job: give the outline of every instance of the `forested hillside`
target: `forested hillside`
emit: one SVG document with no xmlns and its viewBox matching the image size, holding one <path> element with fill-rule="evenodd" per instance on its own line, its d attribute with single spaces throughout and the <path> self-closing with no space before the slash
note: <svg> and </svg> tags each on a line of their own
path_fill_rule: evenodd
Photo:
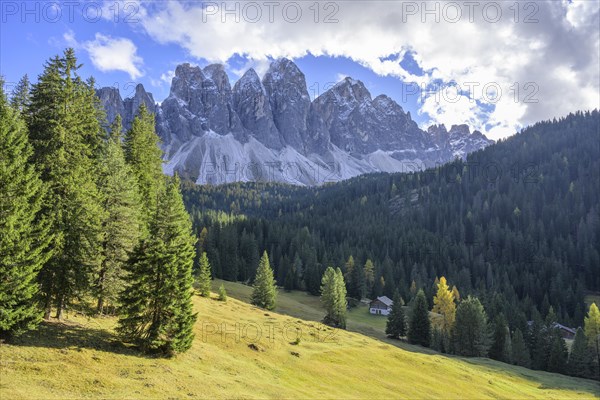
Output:
<svg viewBox="0 0 600 400">
<path fill-rule="evenodd" d="M 592 111 L 537 124 L 508 139 L 449 164 L 418 173 L 365 175 L 345 182 L 314 188 L 301 188 L 277 184 L 241 183 L 224 186 L 185 186 L 184 200 L 194 219 L 194 226 L 200 238 L 198 246 L 207 252 L 216 277 L 232 280 L 252 281 L 262 250 L 268 251 L 278 284 L 290 289 L 304 289 L 318 295 L 322 274 L 328 265 L 339 266 L 345 272 L 349 295 L 355 297 L 386 294 L 390 298 L 397 288 L 406 301 L 411 300 L 419 288 L 423 288 L 431 305 L 437 277 L 445 276 L 451 286 L 456 286 L 462 296 L 473 294 L 481 298 L 491 319 L 501 312 L 507 316 L 510 327 L 526 332 L 526 321 L 546 316 L 552 306 L 560 323 L 576 327 L 582 324 L 585 311 L 584 296 L 587 291 L 600 291 L 600 226 L 599 207 L 600 185 L 599 112 Z"/>
</svg>

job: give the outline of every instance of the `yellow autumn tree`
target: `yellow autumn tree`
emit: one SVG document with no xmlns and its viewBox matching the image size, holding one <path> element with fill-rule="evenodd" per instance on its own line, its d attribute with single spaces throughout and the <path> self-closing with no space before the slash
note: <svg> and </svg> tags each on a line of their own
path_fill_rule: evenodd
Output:
<svg viewBox="0 0 600 400">
<path fill-rule="evenodd" d="M 437 293 L 433 299 L 434 303 L 432 311 L 441 314 L 443 318 L 442 325 L 442 330 L 448 334 L 449 334 L 454 324 L 456 311 L 456 307 L 455 298 L 452 290 L 450 290 L 445 277 L 442 276 L 439 280 Z"/>
</svg>

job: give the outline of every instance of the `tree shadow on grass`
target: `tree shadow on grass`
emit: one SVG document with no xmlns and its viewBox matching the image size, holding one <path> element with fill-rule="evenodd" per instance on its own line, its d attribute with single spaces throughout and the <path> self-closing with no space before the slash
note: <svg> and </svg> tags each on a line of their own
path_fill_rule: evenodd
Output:
<svg viewBox="0 0 600 400">
<path fill-rule="evenodd" d="M 600 398 L 600 382 L 589 379 L 578 378 L 550 372 L 529 369 L 504 363 L 486 358 L 471 358 L 437 352 L 429 348 L 425 348 L 417 345 L 412 345 L 405 341 L 388 338 L 383 338 L 379 335 L 370 335 L 364 332 L 360 332 L 390 346 L 394 346 L 408 352 L 423 354 L 442 357 L 474 366 L 482 370 L 487 369 L 500 375 L 515 376 L 537 383 L 540 390 L 565 390 L 589 393 L 591 398 Z"/>
<path fill-rule="evenodd" d="M 36 330 L 27 332 L 19 337 L 12 339 L 9 343 L 16 346 L 53 348 L 55 349 L 80 351 L 83 349 L 88 349 L 119 354 L 148 358 L 148 356 L 142 353 L 133 346 L 129 346 L 125 344 L 113 333 L 105 328 L 101 327 L 97 322 L 92 321 L 82 324 L 70 322 L 47 321 L 43 321 Z"/>
<path fill-rule="evenodd" d="M 600 382 L 593 380 L 568 376 L 561 374 L 544 371 L 530 369 L 481 358 L 463 358 L 459 358 L 466 363 L 504 374 L 517 376 L 534 382 L 539 383 L 538 389 L 543 390 L 566 390 L 590 393 L 593 398 L 600 398 Z"/>
</svg>

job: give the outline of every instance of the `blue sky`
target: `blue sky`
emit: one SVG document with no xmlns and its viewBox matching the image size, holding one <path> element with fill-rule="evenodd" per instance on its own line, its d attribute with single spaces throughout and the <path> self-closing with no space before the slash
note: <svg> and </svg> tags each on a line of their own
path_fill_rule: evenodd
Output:
<svg viewBox="0 0 600 400">
<path fill-rule="evenodd" d="M 309 92 L 314 98 L 346 75 L 363 81 L 373 96 L 386 94 L 398 102 L 423 128 L 432 123 L 466 123 L 495 139 L 508 136 L 525 125 L 580 109 L 599 108 L 599 63 L 598 0 L 537 2 L 537 8 L 513 11 L 506 2 L 489 2 L 499 6 L 502 18 L 495 20 L 478 9 L 468 16 L 461 1 L 461 18 L 455 18 L 442 2 L 428 2 L 430 9 L 420 9 L 420 2 L 348 1 L 321 3 L 317 10 L 311 2 L 282 2 L 272 9 L 261 2 L 248 3 L 183 1 L 149 2 L 111 0 L 91 2 L 1 2 L 0 49 L 0 71 L 9 86 L 27 73 L 34 81 L 48 57 L 61 53 L 66 46 L 75 47 L 83 66 L 82 75 L 95 77 L 98 86 L 117 86 L 124 98 L 132 94 L 136 83 L 140 83 L 160 101 L 168 96 L 170 78 L 177 64 L 189 62 L 203 66 L 213 62 L 225 63 L 232 85 L 246 68 L 253 67 L 262 75 L 274 57 L 291 57 L 305 74 Z M 424 89 L 415 93 L 417 85 Z"/>
<path fill-rule="evenodd" d="M 21 15 L 20 9 L 16 15 L 5 16 L 7 22 L 2 24 L 0 43 L 0 72 L 5 78 L 8 85 L 14 84 L 26 73 L 33 81 L 42 70 L 44 62 L 54 55 L 59 54 L 67 47 L 75 47 L 79 58 L 83 65 L 82 76 L 94 76 L 99 87 L 108 86 L 118 87 L 123 98 L 128 97 L 134 93 L 135 84 L 140 83 L 160 102 L 169 95 L 170 78 L 177 65 L 187 61 L 202 67 L 211 63 L 208 59 L 191 56 L 187 50 L 176 44 L 160 44 L 153 40 L 134 24 L 116 23 L 111 20 L 101 19 L 91 22 L 82 17 L 81 13 L 76 13 L 72 23 L 66 15 L 55 24 L 44 19 L 53 20 L 57 13 L 45 18 L 40 8 L 40 22 L 35 22 L 36 15 Z M 393 98 L 415 117 L 416 121 L 423 122 L 426 118 L 417 114 L 418 107 L 417 103 L 418 97 L 413 86 L 409 87 L 396 77 L 378 75 L 368 68 L 361 65 L 346 57 L 315 56 L 309 55 L 293 59 L 305 75 L 309 93 L 312 98 L 321 94 L 345 76 L 350 76 L 363 82 L 374 97 L 380 94 L 385 94 Z M 124 70 L 112 70 L 102 71 L 95 67 L 88 51 L 82 48 L 82 43 L 94 41 L 97 33 L 114 38 L 127 38 L 133 42 L 137 48 L 136 54 L 143 59 L 143 76 L 133 76 Z M 251 60 L 247 57 L 235 55 L 226 64 L 232 86 Z M 420 69 L 408 54 L 405 58 L 404 64 L 411 73 L 419 73 Z M 77 44 L 68 39 L 72 34 Z M 88 13 L 92 15 L 92 7 Z M 87 19 L 95 19 L 91 16 Z"/>
</svg>

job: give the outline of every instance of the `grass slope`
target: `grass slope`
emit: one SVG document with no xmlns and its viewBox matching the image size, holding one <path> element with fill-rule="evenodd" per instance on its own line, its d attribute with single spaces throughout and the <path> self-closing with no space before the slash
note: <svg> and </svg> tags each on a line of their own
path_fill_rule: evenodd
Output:
<svg viewBox="0 0 600 400">
<path fill-rule="evenodd" d="M 87 318 L 70 315 L 66 323 L 44 323 L 38 331 L 26 335 L 16 344 L 2 344 L 0 348 L 0 399 L 112 398 L 430 398 L 541 398 L 545 399 L 592 398 L 600 396 L 600 385 L 594 382 L 524 369 L 482 359 L 468 359 L 424 354 L 420 348 L 404 344 L 401 348 L 358 333 L 334 330 L 319 323 L 258 309 L 232 297 L 245 298 L 248 287 L 227 283 L 230 298 L 227 303 L 196 297 L 194 301 L 199 318 L 195 328 L 196 339 L 190 351 L 171 360 L 146 357 L 119 343 L 112 330 L 116 321 L 112 318 Z M 317 300 L 300 293 L 283 294 L 279 296 L 279 312 L 302 312 L 308 319 L 321 319 Z M 351 327 L 364 330 L 371 321 L 351 316 Z M 292 344 L 298 335 L 302 338 L 298 344 Z"/>
</svg>

